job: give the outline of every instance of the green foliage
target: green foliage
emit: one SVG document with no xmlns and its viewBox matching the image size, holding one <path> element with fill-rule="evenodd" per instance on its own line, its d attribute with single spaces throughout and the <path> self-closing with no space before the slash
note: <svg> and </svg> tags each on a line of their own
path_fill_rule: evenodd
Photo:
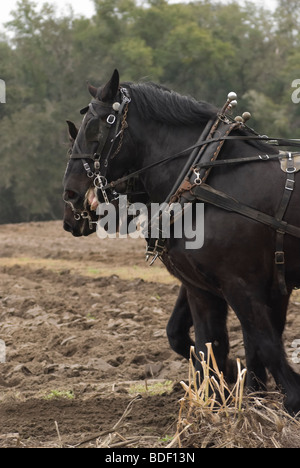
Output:
<svg viewBox="0 0 300 468">
<path fill-rule="evenodd" d="M 61 399 L 67 399 L 71 400 L 75 398 L 74 394 L 72 391 L 68 390 L 51 390 L 49 393 L 44 396 L 45 401 L 46 400 Z"/>
<path fill-rule="evenodd" d="M 254 117 L 252 124 L 260 132 L 276 136 L 297 138 L 300 121 L 300 106 L 291 101 L 291 82 L 300 77 L 300 18 L 297 0 L 280 0 L 276 11 L 272 13 L 249 1 L 243 7 L 233 0 L 225 4 L 212 0 L 200 0 L 189 3 L 172 4 L 165 0 L 150 0 L 146 3 L 135 0 L 94 0 L 96 13 L 92 19 L 74 17 L 71 12 L 63 17 L 58 17 L 55 8 L 46 2 L 40 10 L 32 0 L 19 0 L 11 22 L 7 26 L 8 35 L 0 35 L 0 78 L 5 80 L 7 89 L 6 104 L 0 104 L 0 222 L 14 222 L 62 217 L 61 182 L 66 162 L 65 154 L 68 146 L 68 138 L 65 120 L 70 119 L 80 123 L 79 109 L 87 104 L 89 97 L 86 87 L 87 80 L 96 86 L 109 77 L 114 68 L 118 68 L 123 81 L 153 80 L 180 92 L 221 106 L 228 92 L 233 90 L 238 93 L 241 112 L 249 109 Z"/>
</svg>

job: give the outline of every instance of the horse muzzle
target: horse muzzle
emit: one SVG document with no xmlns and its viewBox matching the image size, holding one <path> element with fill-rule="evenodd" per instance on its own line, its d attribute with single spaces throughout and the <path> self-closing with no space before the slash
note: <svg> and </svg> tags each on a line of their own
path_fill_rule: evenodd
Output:
<svg viewBox="0 0 300 468">
<path fill-rule="evenodd" d="M 80 215 L 76 213 L 75 216 L 72 208 L 68 205 L 66 205 L 64 214 L 63 225 L 64 230 L 71 233 L 75 237 L 89 236 L 96 231 L 97 217 L 96 212 L 83 211 Z"/>
</svg>

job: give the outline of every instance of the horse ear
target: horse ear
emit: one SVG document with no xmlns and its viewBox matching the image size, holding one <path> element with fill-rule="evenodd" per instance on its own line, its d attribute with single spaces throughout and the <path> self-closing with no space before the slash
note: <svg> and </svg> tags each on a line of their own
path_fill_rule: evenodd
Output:
<svg viewBox="0 0 300 468">
<path fill-rule="evenodd" d="M 78 133 L 78 129 L 77 128 L 73 122 L 67 120 L 66 122 L 67 122 L 69 130 L 69 134 L 71 141 L 75 141 L 76 138 Z"/>
<path fill-rule="evenodd" d="M 97 90 L 98 91 L 96 87 L 93 86 L 88 83 L 88 87 L 89 93 L 90 93 L 92 97 L 96 98 L 97 94 Z"/>
<path fill-rule="evenodd" d="M 112 101 L 114 100 L 116 96 L 119 89 L 119 81 L 120 81 L 119 77 L 119 73 L 117 69 L 115 69 L 110 80 L 108 82 L 103 88 L 101 92 L 101 99 L 103 102 Z"/>
</svg>

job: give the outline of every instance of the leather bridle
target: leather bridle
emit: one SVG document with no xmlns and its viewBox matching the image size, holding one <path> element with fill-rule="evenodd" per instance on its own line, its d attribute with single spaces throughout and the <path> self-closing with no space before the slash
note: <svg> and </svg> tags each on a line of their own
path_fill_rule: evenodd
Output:
<svg viewBox="0 0 300 468">
<path fill-rule="evenodd" d="M 97 134 L 95 151 L 91 153 L 83 153 L 78 142 L 78 138 L 81 133 L 80 129 L 73 146 L 69 151 L 69 160 L 81 160 L 87 176 L 91 181 L 91 185 L 85 195 L 83 210 L 75 208 L 72 202 L 68 200 L 63 199 L 71 208 L 73 212 L 75 220 L 87 219 L 91 230 L 96 222 L 92 220 L 88 205 L 88 193 L 94 185 L 95 193 L 100 190 L 102 194 L 104 202 L 108 205 L 113 200 L 119 197 L 117 193 L 114 189 L 109 189 L 110 193 L 108 195 L 108 188 L 104 188 L 107 184 L 107 180 L 100 170 L 100 166 L 107 168 L 109 160 L 113 159 L 120 151 L 122 146 L 125 130 L 128 126 L 127 121 L 128 106 L 131 101 L 127 88 L 120 87 L 120 102 L 116 100 L 113 104 L 109 104 L 98 99 L 93 99 L 88 106 L 79 112 L 83 115 L 90 111 L 93 117 L 100 120 Z M 104 110 L 110 113 L 102 122 L 100 115 Z M 119 141 L 118 146 L 114 150 L 117 139 Z M 105 155 L 105 150 L 108 146 L 108 150 Z M 93 169 L 90 164 L 91 160 L 93 164 Z M 83 128 L 84 119 L 81 127 Z"/>
<path fill-rule="evenodd" d="M 131 101 L 127 88 L 120 87 L 120 92 L 121 102 L 116 101 L 112 105 L 97 99 L 92 100 L 88 107 L 81 110 L 81 114 L 86 114 L 89 110 L 95 118 L 100 118 L 100 112 L 103 108 L 108 110 L 109 114 L 106 118 L 105 122 L 100 122 L 98 135 L 95 141 L 97 145 L 96 150 L 92 153 L 83 153 L 78 143 L 78 136 L 76 139 L 70 155 L 70 159 L 78 159 L 82 160 L 83 166 L 86 172 L 87 177 L 91 179 L 96 189 L 101 190 L 106 205 L 110 203 L 109 197 L 104 187 L 107 183 L 106 177 L 100 173 L 100 164 L 107 168 L 109 160 L 113 159 L 120 151 L 122 146 L 125 130 L 128 126 L 127 121 L 128 106 Z M 105 156 L 104 151 L 108 143 L 110 145 Z M 87 160 L 93 161 L 93 170 L 91 167 Z M 114 151 L 115 143 L 119 138 L 119 142 L 117 147 Z"/>
</svg>

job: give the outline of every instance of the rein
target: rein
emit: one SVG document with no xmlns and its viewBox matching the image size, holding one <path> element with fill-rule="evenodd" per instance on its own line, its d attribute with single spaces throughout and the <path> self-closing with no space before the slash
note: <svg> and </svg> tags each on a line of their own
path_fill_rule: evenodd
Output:
<svg viewBox="0 0 300 468">
<path fill-rule="evenodd" d="M 277 139 L 261 136 L 252 136 L 227 136 L 202 140 L 196 144 L 170 156 L 164 158 L 140 169 L 123 177 L 111 182 L 104 186 L 104 189 L 114 188 L 121 183 L 125 182 L 153 168 L 178 158 L 189 152 L 208 144 L 224 141 L 235 140 L 247 141 L 251 140 L 262 141 L 276 141 L 276 146 L 289 146 L 300 147 L 300 139 Z M 227 160 L 210 161 L 203 163 L 199 163 L 196 167 L 203 168 L 207 168 L 211 167 L 238 164 L 246 162 L 265 161 L 274 159 L 278 159 L 279 155 L 280 154 L 270 155 L 265 154 L 252 157 L 231 159 Z"/>
</svg>

